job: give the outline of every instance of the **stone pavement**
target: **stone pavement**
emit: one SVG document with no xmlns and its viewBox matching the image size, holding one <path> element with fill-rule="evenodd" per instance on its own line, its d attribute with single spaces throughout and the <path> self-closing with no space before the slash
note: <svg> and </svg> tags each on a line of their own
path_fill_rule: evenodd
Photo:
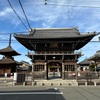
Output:
<svg viewBox="0 0 100 100">
<path fill-rule="evenodd" d="M 54 79 L 50 80 L 35 80 L 34 84 L 35 83 L 34 85 L 41 86 L 45 85 L 48 86 L 52 86 L 50 85 L 57 86 L 61 86 L 59 85 L 67 86 L 71 85 L 72 86 L 77 86 L 78 85 L 76 80 L 67 80 L 57 79 Z M 13 82 L 14 84 L 13 78 L 6 78 L 6 79 L 4 78 L 0 78 L 0 86 L 13 86 L 14 85 Z M 31 85 L 32 85 L 32 82 L 30 81 L 26 83 L 30 83 L 30 84 L 27 85 Z M 26 85 L 28 84 L 24 83 L 23 81 L 22 86 L 23 84 Z"/>
<path fill-rule="evenodd" d="M 38 84 L 36 85 L 46 85 L 51 86 L 49 85 L 59 86 L 63 85 L 64 86 L 69 86 L 69 85 L 73 86 L 77 86 L 78 85 L 76 80 L 69 80 L 57 79 L 53 79 L 51 80 L 36 80 L 34 81 Z"/>
<path fill-rule="evenodd" d="M 81 81 L 81 83 L 76 81 L 77 80 L 64 80 L 59 78 L 57 79 L 43 80 L 35 80 L 33 83 L 32 81 L 24 82 L 21 84 L 18 85 L 23 85 L 23 86 L 27 85 L 34 86 L 45 86 L 43 85 L 48 86 L 76 86 L 83 85 L 87 86 L 90 85 L 94 85 L 95 86 L 100 85 L 100 79 L 96 80 L 92 80 L 92 84 L 89 84 L 85 81 Z M 14 80 L 13 82 L 13 77 L 8 78 L 4 79 L 6 78 L 0 78 L 0 87 L 3 86 L 14 86 L 19 84 L 15 84 Z M 96 83 L 97 82 L 99 83 Z"/>
</svg>

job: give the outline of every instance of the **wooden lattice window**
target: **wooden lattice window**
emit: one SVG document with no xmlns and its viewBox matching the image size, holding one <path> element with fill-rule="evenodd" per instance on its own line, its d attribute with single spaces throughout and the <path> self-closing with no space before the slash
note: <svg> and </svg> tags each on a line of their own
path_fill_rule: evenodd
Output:
<svg viewBox="0 0 100 100">
<path fill-rule="evenodd" d="M 75 71 L 75 65 L 65 65 L 64 70 L 67 71 Z"/>
<path fill-rule="evenodd" d="M 35 65 L 34 67 L 34 71 L 44 71 L 44 65 Z"/>
</svg>

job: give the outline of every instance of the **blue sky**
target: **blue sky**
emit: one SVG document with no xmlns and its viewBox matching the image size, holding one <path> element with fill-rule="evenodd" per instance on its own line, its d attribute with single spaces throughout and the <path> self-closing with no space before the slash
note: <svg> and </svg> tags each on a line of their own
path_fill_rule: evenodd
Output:
<svg viewBox="0 0 100 100">
<path fill-rule="evenodd" d="M 31 27 L 34 28 L 61 28 L 78 27 L 81 34 L 83 34 L 86 32 L 100 32 L 100 0 L 47 0 L 47 5 L 43 4 L 45 3 L 45 0 L 21 0 L 23 6 L 28 19 Z M 7 1 L 8 0 L 0 0 L 0 49 L 4 48 L 8 46 L 9 34 L 10 33 L 22 32 L 26 32 L 27 34 L 27 29 L 23 26 L 21 22 L 17 17 L 9 5 Z M 96 51 L 100 50 L 100 43 L 98 38 L 99 36 L 100 35 L 93 37 L 92 41 L 98 41 L 96 42 L 90 42 L 85 46 L 81 49 L 84 56 L 83 56 L 78 60 L 80 61 L 91 56 L 95 54 Z M 29 58 L 25 56 L 27 53 L 27 49 L 15 40 L 15 39 L 12 34 L 12 41 L 11 45 L 13 49 L 14 49 L 21 54 L 21 56 L 17 56 L 16 55 L 15 60 L 19 61 L 24 60 L 29 62 L 30 60 Z M 24 23 L 28 28 L 29 29 L 28 25 L 25 19 L 25 17 L 18 2 L 18 0 L 9 0 L 17 13 L 20 17 Z M 1 59 L 3 57 L 1 56 L 0 56 Z"/>
</svg>

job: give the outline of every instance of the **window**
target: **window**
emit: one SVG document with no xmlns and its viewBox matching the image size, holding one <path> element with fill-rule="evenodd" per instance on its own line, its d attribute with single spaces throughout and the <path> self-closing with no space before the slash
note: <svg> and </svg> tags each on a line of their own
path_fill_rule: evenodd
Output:
<svg viewBox="0 0 100 100">
<path fill-rule="evenodd" d="M 75 71 L 75 65 L 65 65 L 64 70 L 67 71 Z"/>
<path fill-rule="evenodd" d="M 44 71 L 44 65 L 35 65 L 34 67 L 34 71 Z"/>
</svg>

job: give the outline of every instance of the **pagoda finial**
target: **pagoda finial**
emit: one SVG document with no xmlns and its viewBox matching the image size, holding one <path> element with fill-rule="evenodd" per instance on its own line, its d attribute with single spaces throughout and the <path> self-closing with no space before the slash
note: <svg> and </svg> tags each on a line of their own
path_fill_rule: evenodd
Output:
<svg viewBox="0 0 100 100">
<path fill-rule="evenodd" d="M 9 42 L 9 46 L 11 46 L 11 35 L 10 33 Z"/>
</svg>

